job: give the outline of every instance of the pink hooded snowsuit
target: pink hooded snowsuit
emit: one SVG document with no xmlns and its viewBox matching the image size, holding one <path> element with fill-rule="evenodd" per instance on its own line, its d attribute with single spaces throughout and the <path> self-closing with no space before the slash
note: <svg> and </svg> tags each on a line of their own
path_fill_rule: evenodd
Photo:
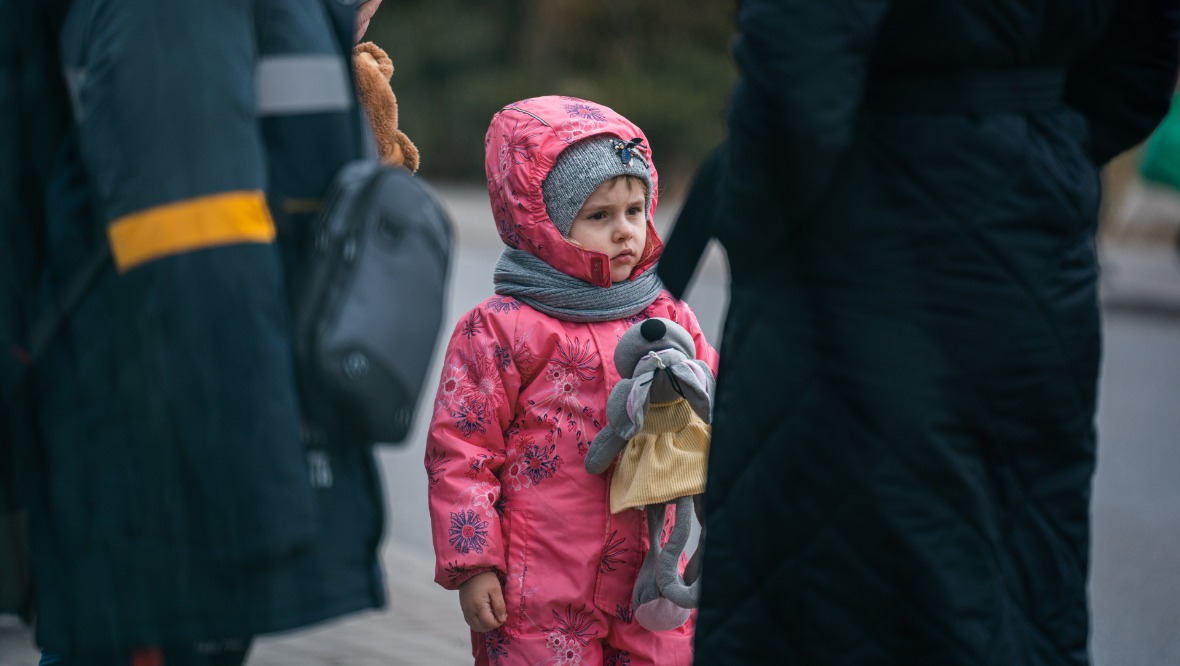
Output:
<svg viewBox="0 0 1180 666">
<path fill-rule="evenodd" d="M 633 323 L 655 316 L 673 319 L 694 335 L 697 354 L 716 372 L 717 354 L 704 338 L 691 308 L 664 292 L 640 315 L 606 322 L 578 323 L 552 318 L 509 296 L 492 296 L 469 312 L 458 323 L 447 348 L 426 449 L 430 510 L 436 556 L 436 582 L 453 590 L 475 574 L 494 569 L 501 578 L 509 618 L 500 629 L 472 636 L 476 664 L 690 664 L 693 620 L 668 632 L 650 632 L 631 619 L 631 598 L 636 576 L 648 548 L 646 521 L 642 510 L 609 513 L 610 474 L 590 475 L 583 466 L 589 444 L 605 423 L 605 407 L 610 390 L 620 379 L 612 359 L 619 338 Z M 578 99 L 547 97 L 521 101 L 500 111 L 493 119 L 485 142 L 489 192 L 500 235 L 506 244 L 532 253 L 564 273 L 604 287 L 611 285 L 607 255 L 583 249 L 565 239 L 547 216 L 541 185 L 562 149 L 581 139 L 605 133 L 626 140 L 644 136 L 640 129 L 607 107 Z M 663 248 L 652 223 L 657 191 L 653 186 L 647 224 L 647 246 L 631 278 L 651 269 Z"/>
</svg>

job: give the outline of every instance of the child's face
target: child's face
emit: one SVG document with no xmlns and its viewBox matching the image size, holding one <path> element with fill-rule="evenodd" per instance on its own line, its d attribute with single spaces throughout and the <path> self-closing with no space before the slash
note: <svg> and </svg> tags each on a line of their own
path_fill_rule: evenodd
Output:
<svg viewBox="0 0 1180 666">
<path fill-rule="evenodd" d="M 587 199 L 575 217 L 570 232 L 570 239 L 584 248 L 606 254 L 610 259 L 611 282 L 621 282 L 629 278 L 632 271 L 641 258 L 646 244 L 647 225 L 645 208 L 646 190 L 641 180 L 627 177 L 619 177 L 603 182 Z"/>
</svg>

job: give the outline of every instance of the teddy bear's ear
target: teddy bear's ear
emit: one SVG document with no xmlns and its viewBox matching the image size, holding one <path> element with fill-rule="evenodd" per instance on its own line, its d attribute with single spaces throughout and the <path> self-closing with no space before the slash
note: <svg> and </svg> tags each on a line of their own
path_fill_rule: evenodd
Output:
<svg viewBox="0 0 1180 666">
<path fill-rule="evenodd" d="M 385 51 L 372 42 L 364 42 L 354 46 L 353 53 L 354 61 L 360 59 L 367 58 L 371 58 L 379 71 L 386 81 L 390 79 L 394 71 L 394 67 L 391 58 L 387 55 Z"/>
</svg>

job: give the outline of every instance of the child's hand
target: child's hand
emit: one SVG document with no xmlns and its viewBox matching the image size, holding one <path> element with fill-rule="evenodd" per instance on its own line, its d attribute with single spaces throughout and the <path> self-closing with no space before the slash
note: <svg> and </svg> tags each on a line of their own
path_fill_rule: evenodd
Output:
<svg viewBox="0 0 1180 666">
<path fill-rule="evenodd" d="M 495 572 L 489 571 L 475 575 L 460 586 L 460 602 L 465 621 L 474 632 L 486 632 L 498 628 L 505 622 L 507 617 L 502 587 Z"/>
</svg>

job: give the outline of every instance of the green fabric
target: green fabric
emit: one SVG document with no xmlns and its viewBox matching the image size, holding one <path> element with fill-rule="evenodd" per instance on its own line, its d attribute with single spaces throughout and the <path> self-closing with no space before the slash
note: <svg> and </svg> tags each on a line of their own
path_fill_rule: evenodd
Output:
<svg viewBox="0 0 1180 666">
<path fill-rule="evenodd" d="M 1172 105 L 1168 113 L 1148 140 L 1140 167 L 1143 178 L 1149 181 L 1159 183 L 1180 190 L 1180 108 L 1177 103 L 1180 98 L 1180 94 L 1174 96 Z"/>
</svg>

